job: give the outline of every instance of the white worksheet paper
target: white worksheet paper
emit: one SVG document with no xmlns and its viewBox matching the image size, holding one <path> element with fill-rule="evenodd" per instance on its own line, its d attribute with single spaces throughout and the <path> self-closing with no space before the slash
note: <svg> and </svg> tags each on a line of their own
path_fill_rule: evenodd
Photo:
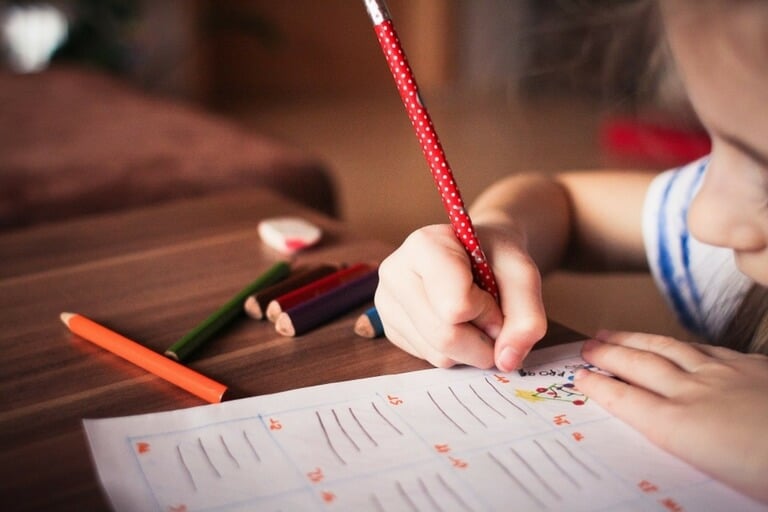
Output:
<svg viewBox="0 0 768 512">
<path fill-rule="evenodd" d="M 764 506 L 732 490 L 654 446 L 573 387 L 573 371 L 584 364 L 579 355 L 580 343 L 533 351 L 520 372 L 504 373 L 469 368 L 435 369 L 329 384 L 216 404 L 153 414 L 83 421 L 100 481 L 115 510 L 179 512 L 206 511 L 494 511 L 498 510 L 643 511 L 766 510 Z"/>
</svg>

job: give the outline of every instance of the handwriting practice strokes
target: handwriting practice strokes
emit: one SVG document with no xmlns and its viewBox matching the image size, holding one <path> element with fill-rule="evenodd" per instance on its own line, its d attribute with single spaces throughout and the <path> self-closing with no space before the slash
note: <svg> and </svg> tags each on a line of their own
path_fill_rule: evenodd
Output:
<svg viewBox="0 0 768 512">
<path fill-rule="evenodd" d="M 699 510 L 706 509 L 761 510 L 760 506 L 655 447 L 572 387 L 571 377 L 580 364 L 577 347 L 557 347 L 519 372 L 503 374 L 469 368 L 423 371 L 314 387 L 184 410 L 140 416 L 86 421 L 85 426 L 99 474 L 115 510 L 206 511 L 282 510 L 313 511 L 504 511 L 513 503 L 518 510 Z"/>
</svg>

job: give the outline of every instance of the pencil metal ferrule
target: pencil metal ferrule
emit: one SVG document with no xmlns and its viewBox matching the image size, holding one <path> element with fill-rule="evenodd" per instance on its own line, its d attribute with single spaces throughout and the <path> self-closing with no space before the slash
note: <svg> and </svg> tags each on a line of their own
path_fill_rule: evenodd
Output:
<svg viewBox="0 0 768 512">
<path fill-rule="evenodd" d="M 384 0 L 364 0 L 365 5 L 370 18 L 375 26 L 387 20 L 392 19 L 388 8 Z"/>
</svg>

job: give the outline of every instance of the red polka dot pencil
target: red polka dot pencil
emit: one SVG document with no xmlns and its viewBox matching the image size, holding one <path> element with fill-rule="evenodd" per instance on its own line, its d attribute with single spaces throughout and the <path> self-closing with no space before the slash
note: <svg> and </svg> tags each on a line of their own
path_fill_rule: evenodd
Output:
<svg viewBox="0 0 768 512">
<path fill-rule="evenodd" d="M 457 185 L 428 112 L 421 100 L 416 81 L 394 27 L 388 8 L 383 0 L 364 0 L 369 15 L 374 25 L 375 32 L 419 141 L 435 182 L 441 195 L 443 205 L 449 217 L 456 236 L 463 245 L 470 257 L 475 280 L 481 288 L 487 291 L 498 301 L 498 290 L 494 275 L 480 246 L 471 220 L 466 210 Z"/>
</svg>

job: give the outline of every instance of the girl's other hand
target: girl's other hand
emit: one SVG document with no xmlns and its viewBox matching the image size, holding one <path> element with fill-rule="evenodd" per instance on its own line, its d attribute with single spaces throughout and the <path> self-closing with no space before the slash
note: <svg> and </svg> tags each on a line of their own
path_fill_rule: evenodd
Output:
<svg viewBox="0 0 768 512">
<path fill-rule="evenodd" d="M 577 372 L 575 384 L 581 391 L 642 433 L 652 442 L 719 480 L 768 504 L 768 437 L 764 434 L 768 420 L 768 357 L 757 354 L 745 354 L 721 347 L 688 343 L 662 336 L 622 332 L 601 332 L 592 340 L 585 342 L 582 353 L 585 360 L 617 376 L 619 380 L 585 370 Z"/>
</svg>

